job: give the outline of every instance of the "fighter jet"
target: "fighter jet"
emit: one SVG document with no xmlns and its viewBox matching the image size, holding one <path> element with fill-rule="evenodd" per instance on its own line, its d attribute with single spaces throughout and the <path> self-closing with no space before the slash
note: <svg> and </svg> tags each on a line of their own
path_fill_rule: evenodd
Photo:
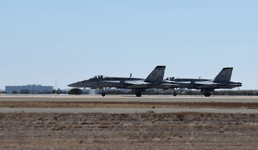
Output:
<svg viewBox="0 0 258 150">
<path fill-rule="evenodd" d="M 101 75 L 96 76 L 87 80 L 81 81 L 67 85 L 70 87 L 84 88 L 89 87 L 92 89 L 102 89 L 102 95 L 104 98 L 105 94 L 105 90 L 112 87 L 126 89 L 132 89 L 132 92 L 136 94 L 137 97 L 140 97 L 142 94 L 142 92 L 149 88 L 158 88 L 165 89 L 174 88 L 175 86 L 173 83 L 174 81 L 163 80 L 164 76 L 165 68 L 165 66 L 156 66 L 156 68 L 148 75 L 146 79 L 141 78 L 125 77 L 109 77 Z"/>
<path fill-rule="evenodd" d="M 200 89 L 204 96 L 209 97 L 211 94 L 212 91 L 213 93 L 215 89 L 231 89 L 237 87 L 241 87 L 243 83 L 239 82 L 235 82 L 231 81 L 230 82 L 233 69 L 233 67 L 226 67 L 221 70 L 221 72 L 213 79 L 215 80 L 209 79 L 200 79 L 182 78 L 176 78 L 172 77 L 166 78 L 166 80 L 173 81 L 178 87 L 190 89 Z M 175 96 L 176 96 L 176 94 L 172 94 Z"/>
</svg>

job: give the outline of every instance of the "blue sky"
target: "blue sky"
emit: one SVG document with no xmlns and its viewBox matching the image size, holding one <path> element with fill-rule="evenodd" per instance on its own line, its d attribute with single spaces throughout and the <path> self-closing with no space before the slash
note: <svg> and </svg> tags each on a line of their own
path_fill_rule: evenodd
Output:
<svg viewBox="0 0 258 150">
<path fill-rule="evenodd" d="M 36 0 L 0 0 L 0 89 L 5 89 L 5 85 L 18 85 L 37 84 L 54 86 L 56 79 L 58 87 L 65 89 L 70 83 L 90 78 L 95 75 L 102 74 L 110 76 L 129 76 L 132 72 L 134 77 L 140 77 L 144 78 L 158 65 L 166 65 L 165 77 L 170 76 L 196 78 L 200 77 L 213 79 L 223 67 L 234 67 L 232 80 L 244 82 L 242 89 L 258 89 L 258 41 L 258 1 L 254 0 L 198 0 L 194 1 L 190 0 L 177 1 L 169 0 L 154 1 L 132 0 L 123 1 L 119 0 L 99 0 L 95 1 L 79 0 Z"/>
</svg>

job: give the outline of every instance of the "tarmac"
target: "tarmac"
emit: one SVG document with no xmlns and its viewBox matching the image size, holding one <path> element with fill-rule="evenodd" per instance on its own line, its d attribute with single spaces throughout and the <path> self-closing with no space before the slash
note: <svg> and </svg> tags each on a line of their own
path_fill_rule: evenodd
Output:
<svg viewBox="0 0 258 150">
<path fill-rule="evenodd" d="M 82 102 L 83 101 L 87 102 L 98 101 L 121 101 L 125 102 L 128 101 L 149 102 L 258 102 L 258 96 L 216 96 L 206 97 L 202 95 L 192 96 L 185 96 L 179 95 L 175 97 L 171 95 L 142 95 L 142 97 L 137 97 L 134 95 L 105 95 L 107 96 L 103 97 L 100 95 L 13 95 L 4 94 L 0 95 L 0 101 L 78 101 Z"/>
<path fill-rule="evenodd" d="M 209 97 L 199 96 L 176 96 L 176 97 L 169 95 L 144 95 L 141 97 L 137 97 L 134 95 L 108 95 L 104 97 L 100 95 L 8 95 L 2 94 L 4 95 L 0 95 L 0 102 L 3 101 L 78 101 L 82 102 L 103 101 L 107 102 L 108 101 L 120 101 L 124 102 L 127 101 L 150 102 L 242 102 L 246 103 L 251 102 L 258 102 L 258 96 L 213 96 Z M 202 108 L 198 109 L 176 108 L 178 109 L 172 108 L 154 108 L 156 109 L 148 108 L 0 108 L 0 112 L 4 113 L 15 112 L 29 112 L 40 113 L 44 112 L 49 113 L 142 113 L 146 112 L 157 113 L 170 113 L 185 112 L 222 113 L 258 113 L 258 109 L 216 109 Z"/>
<path fill-rule="evenodd" d="M 211 113 L 242 113 L 249 114 L 258 113 L 258 109 L 211 109 L 207 108 L 193 109 L 187 109 L 163 108 L 154 108 L 156 109 L 150 108 L 0 108 L 0 112 L 3 113 L 9 113 L 14 112 L 18 113 L 22 112 L 37 113 L 169 113 L 188 112 L 192 112 Z"/>
</svg>

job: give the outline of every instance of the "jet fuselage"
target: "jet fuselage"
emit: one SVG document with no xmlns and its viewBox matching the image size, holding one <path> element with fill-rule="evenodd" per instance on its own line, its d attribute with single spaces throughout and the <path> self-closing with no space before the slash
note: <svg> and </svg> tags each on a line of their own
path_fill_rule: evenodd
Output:
<svg viewBox="0 0 258 150">
<path fill-rule="evenodd" d="M 205 96 L 209 96 L 212 94 L 209 92 L 213 92 L 215 88 L 216 89 L 231 89 L 237 87 L 241 87 L 243 83 L 239 82 L 230 81 L 233 69 L 233 67 L 224 67 L 220 72 L 214 79 L 215 80 L 207 79 L 200 79 L 182 78 L 176 78 L 176 79 L 173 77 L 167 78 L 167 80 L 174 81 L 175 84 L 179 86 L 177 87 L 192 89 L 201 89 L 201 91 Z"/>
<path fill-rule="evenodd" d="M 95 88 L 103 89 L 102 96 L 105 96 L 105 93 L 104 88 L 114 87 L 117 88 L 132 89 L 132 91 L 136 93 L 136 96 L 141 96 L 141 92 L 149 88 L 160 88 L 164 89 L 173 88 L 176 86 L 173 81 L 171 81 L 163 80 L 165 68 L 165 66 L 157 66 L 147 77 L 146 79 L 141 78 L 123 77 L 104 77 L 103 75 L 99 75 L 94 77 L 87 80 L 81 81 L 67 85 L 71 87 L 84 88 L 89 87 L 92 89 L 97 89 Z"/>
<path fill-rule="evenodd" d="M 177 78 L 173 80 L 170 81 L 174 81 L 174 83 L 178 85 L 178 87 L 186 88 L 191 89 L 231 89 L 237 87 L 241 87 L 242 85 L 242 83 L 240 82 L 231 81 L 227 82 L 215 82 L 214 80 L 210 79 L 200 79 L 182 78 Z"/>
</svg>

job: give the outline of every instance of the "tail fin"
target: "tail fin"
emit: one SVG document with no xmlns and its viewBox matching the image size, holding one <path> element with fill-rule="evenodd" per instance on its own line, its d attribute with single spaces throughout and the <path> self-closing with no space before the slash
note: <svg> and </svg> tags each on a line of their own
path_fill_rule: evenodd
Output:
<svg viewBox="0 0 258 150">
<path fill-rule="evenodd" d="M 156 66 L 156 67 L 148 76 L 145 80 L 145 82 L 162 81 L 164 77 L 165 67 L 167 66 Z"/>
<path fill-rule="evenodd" d="M 214 82 L 229 82 L 231 80 L 232 70 L 233 72 L 233 67 L 225 67 L 227 68 L 223 68 L 219 74 L 215 77 Z"/>
</svg>

